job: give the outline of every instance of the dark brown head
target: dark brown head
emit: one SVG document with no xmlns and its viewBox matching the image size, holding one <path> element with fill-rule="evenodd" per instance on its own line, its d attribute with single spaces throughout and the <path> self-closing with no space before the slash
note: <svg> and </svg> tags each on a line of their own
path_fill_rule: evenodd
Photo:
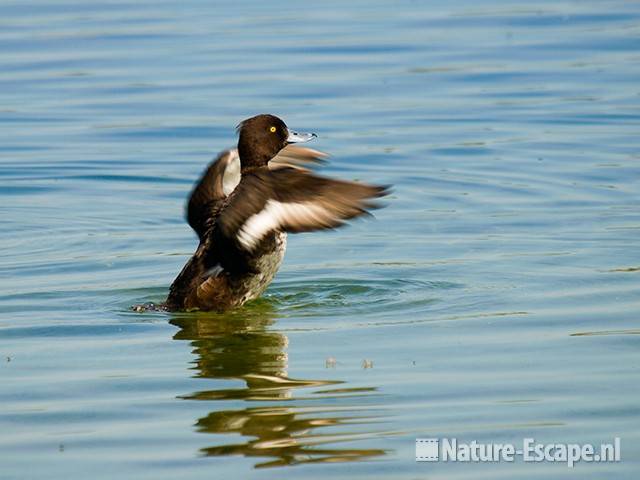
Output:
<svg viewBox="0 0 640 480">
<path fill-rule="evenodd" d="M 239 136 L 238 147 L 242 170 L 253 167 L 265 166 L 283 148 L 288 144 L 308 141 L 315 137 L 315 134 L 293 132 L 287 128 L 286 124 L 276 116 L 268 114 L 261 114 L 245 120 L 238 125 Z"/>
</svg>

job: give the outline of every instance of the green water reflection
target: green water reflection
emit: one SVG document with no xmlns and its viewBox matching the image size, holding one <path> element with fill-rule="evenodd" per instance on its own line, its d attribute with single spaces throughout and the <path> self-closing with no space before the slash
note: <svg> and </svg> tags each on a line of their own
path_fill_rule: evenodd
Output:
<svg viewBox="0 0 640 480">
<path fill-rule="evenodd" d="M 375 388 L 323 388 L 328 385 L 343 383 L 335 380 L 310 380 L 289 378 L 287 348 L 289 341 L 287 335 L 270 329 L 276 317 L 269 304 L 262 304 L 239 312 L 225 315 L 203 314 L 175 316 L 170 322 L 181 329 L 173 338 L 192 342 L 196 377 L 223 380 L 240 380 L 245 385 L 234 388 L 218 388 L 198 391 L 181 397 L 185 399 L 212 402 L 212 411 L 195 422 L 196 431 L 212 434 L 232 434 L 234 441 L 240 434 L 243 441 L 216 444 L 201 449 L 200 453 L 209 456 L 242 455 L 246 457 L 259 457 L 255 468 L 294 465 L 306 463 L 358 461 L 384 455 L 386 450 L 335 446 L 385 433 L 372 430 L 372 425 L 379 420 L 379 414 L 368 415 L 347 400 L 364 395 L 377 395 Z M 244 408 L 225 408 L 231 404 L 237 407 L 238 401 L 243 402 Z"/>
</svg>

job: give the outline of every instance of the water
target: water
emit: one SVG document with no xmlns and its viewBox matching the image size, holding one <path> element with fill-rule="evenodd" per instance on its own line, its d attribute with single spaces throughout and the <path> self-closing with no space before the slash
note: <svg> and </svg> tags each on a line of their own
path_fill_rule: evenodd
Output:
<svg viewBox="0 0 640 480">
<path fill-rule="evenodd" d="M 4 0 L 0 5 L 0 403 L 0 476 L 4 479 L 69 478 L 385 478 L 637 478 L 640 453 L 640 248 L 640 3 L 620 1 L 532 2 L 234 2 L 24 2 Z M 324 173 L 343 178 L 395 184 L 387 208 L 345 230 L 292 236 L 283 268 L 263 299 L 229 315 L 132 313 L 130 304 L 164 299 L 171 281 L 197 244 L 182 216 L 184 200 L 194 180 L 217 151 L 235 144 L 234 125 L 261 111 L 279 114 L 293 128 L 319 133 L 314 146 L 333 155 Z M 415 437 L 444 437 L 500 443 L 532 437 L 542 442 L 607 443 L 620 436 L 623 461 L 615 464 L 488 463 L 484 464 L 415 463 Z"/>
</svg>

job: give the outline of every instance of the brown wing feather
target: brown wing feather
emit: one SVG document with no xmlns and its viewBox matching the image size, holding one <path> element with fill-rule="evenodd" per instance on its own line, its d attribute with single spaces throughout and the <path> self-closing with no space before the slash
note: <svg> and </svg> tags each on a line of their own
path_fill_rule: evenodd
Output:
<svg viewBox="0 0 640 480">
<path fill-rule="evenodd" d="M 309 172 L 291 168 L 283 168 L 272 171 L 266 170 L 245 177 L 230 199 L 229 203 L 220 217 L 223 235 L 227 238 L 234 238 L 245 250 L 253 250 L 269 232 L 278 231 L 301 232 L 339 227 L 347 220 L 362 215 L 367 215 L 369 210 L 381 207 L 374 200 L 387 194 L 387 187 L 332 179 L 316 175 Z"/>
<path fill-rule="evenodd" d="M 207 222 L 211 216 L 211 212 L 226 198 L 223 188 L 223 182 L 225 170 L 234 157 L 234 150 L 225 150 L 209 165 L 192 191 L 187 204 L 187 220 L 189 224 L 196 232 L 201 239 L 207 229 Z"/>
<path fill-rule="evenodd" d="M 230 149 L 220 153 L 218 157 L 209 165 L 195 186 L 187 202 L 187 221 L 201 239 L 206 231 L 208 223 L 212 215 L 227 197 L 224 191 L 225 174 L 231 163 L 239 161 L 237 149 Z M 289 167 L 305 171 L 313 164 L 321 163 L 328 155 L 324 153 L 310 148 L 293 145 L 288 145 L 275 157 L 269 163 L 269 169 L 276 170 Z"/>
<path fill-rule="evenodd" d="M 368 210 L 379 208 L 381 205 L 373 200 L 388 194 L 388 187 L 327 178 L 307 173 L 302 173 L 289 170 L 273 172 L 278 188 L 275 193 L 275 198 L 280 204 L 284 205 L 280 221 L 283 230 L 294 232 L 301 232 L 327 228 L 333 228 L 343 225 L 345 220 L 368 214 Z M 287 205 L 303 205 L 303 207 L 287 207 Z"/>
<path fill-rule="evenodd" d="M 328 157 L 327 154 L 314 149 L 291 144 L 287 146 L 283 149 L 271 160 L 268 165 L 271 170 L 275 170 L 288 167 L 308 171 L 308 168 L 314 164 L 319 164 L 324 162 L 324 159 Z"/>
</svg>

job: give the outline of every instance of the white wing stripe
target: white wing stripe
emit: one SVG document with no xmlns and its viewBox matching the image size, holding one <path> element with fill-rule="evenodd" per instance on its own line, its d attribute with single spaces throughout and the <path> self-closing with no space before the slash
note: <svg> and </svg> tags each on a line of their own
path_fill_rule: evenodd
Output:
<svg viewBox="0 0 640 480">
<path fill-rule="evenodd" d="M 248 250 L 252 250 L 267 233 L 277 229 L 286 223 L 307 225 L 314 224 L 328 224 L 333 218 L 330 212 L 325 208 L 319 205 L 310 202 L 290 203 L 282 203 L 271 199 L 267 201 L 264 209 L 258 213 L 251 216 L 247 220 L 239 230 L 237 237 L 240 244 Z"/>
<path fill-rule="evenodd" d="M 237 149 L 229 150 L 230 157 L 223 173 L 222 186 L 224 195 L 228 197 L 232 193 L 239 183 L 241 178 L 241 169 L 240 160 Z"/>
</svg>

